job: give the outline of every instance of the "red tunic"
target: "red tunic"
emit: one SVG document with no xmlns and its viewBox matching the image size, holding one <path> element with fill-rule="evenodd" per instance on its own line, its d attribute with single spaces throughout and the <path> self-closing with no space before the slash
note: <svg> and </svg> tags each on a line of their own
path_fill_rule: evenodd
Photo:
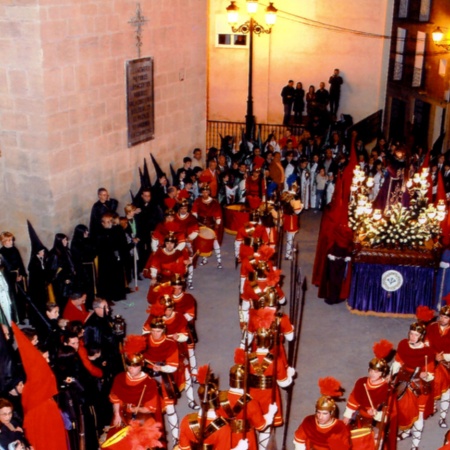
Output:
<svg viewBox="0 0 450 450">
<path fill-rule="evenodd" d="M 180 450 L 191 450 L 192 448 L 191 443 L 198 443 L 199 441 L 197 434 L 193 430 L 189 423 L 198 423 L 196 430 L 200 426 L 201 420 L 197 413 L 193 413 L 184 417 L 181 422 L 180 429 L 180 433 L 179 446 Z M 231 446 L 231 431 L 230 426 L 226 424 L 207 436 L 203 444 L 209 444 L 213 450 L 230 450 Z M 207 430 L 212 421 L 210 418 L 207 418 L 205 425 L 205 429 Z"/>
<path fill-rule="evenodd" d="M 322 450 L 349 450 L 351 447 L 349 430 L 341 420 L 335 419 L 327 426 L 319 426 L 314 415 L 306 417 L 296 431 L 294 437 L 295 442 L 305 444 L 307 449 Z"/>
<path fill-rule="evenodd" d="M 71 321 L 81 321 L 83 324 L 89 316 L 90 315 L 88 311 L 86 311 L 85 305 L 81 304 L 79 308 L 74 305 L 72 301 L 69 300 L 64 310 L 63 317 L 63 318 L 68 320 Z"/>
<path fill-rule="evenodd" d="M 178 243 L 183 242 L 187 239 L 179 223 L 178 224 L 175 220 L 170 222 L 162 222 L 158 224 L 152 234 L 152 239 L 157 240 L 160 247 L 164 246 L 164 238 L 170 233 L 168 232 L 173 232 L 177 239 Z"/>
<path fill-rule="evenodd" d="M 405 430 L 409 429 L 419 416 L 419 412 L 424 412 L 425 419 L 433 412 L 433 398 L 431 388 L 425 383 L 419 379 L 420 373 L 426 371 L 430 373 L 434 373 L 434 362 L 435 354 L 433 350 L 426 346 L 419 348 L 411 348 L 406 338 L 399 343 L 396 355 L 395 360 L 402 364 L 398 377 L 399 382 L 401 377 L 407 381 L 409 381 L 415 370 L 419 368 L 414 382 L 410 384 L 410 388 L 413 385 L 417 386 L 419 393 L 418 397 L 409 387 L 403 396 L 398 402 L 398 425 L 401 430 Z M 427 359 L 427 365 L 424 364 Z"/>
<path fill-rule="evenodd" d="M 274 418 L 274 425 L 278 427 L 283 424 L 283 416 L 280 391 L 277 381 L 286 381 L 288 377 L 286 367 L 281 361 L 278 362 L 276 375 L 274 372 L 274 360 L 268 361 L 264 354 L 252 353 L 249 356 L 249 371 L 250 375 L 249 380 L 249 393 L 253 398 L 259 402 L 263 414 L 267 413 L 272 400 L 273 389 L 275 389 L 275 399 L 278 409 Z M 256 379 L 257 378 L 252 376 L 257 374 L 260 376 L 267 377 L 272 380 L 272 386 L 276 383 L 274 388 L 270 387 L 261 388 L 252 386 L 252 378 Z M 268 357 L 272 356 L 269 352 Z"/>
<path fill-rule="evenodd" d="M 159 416 L 157 420 L 160 420 L 161 416 L 160 400 L 158 396 L 158 390 L 156 381 L 151 378 L 142 371 L 142 376 L 138 379 L 132 379 L 127 372 L 122 372 L 115 377 L 110 394 L 110 401 L 114 404 L 120 404 L 122 411 L 122 416 L 127 423 L 130 418 L 128 417 L 124 418 L 123 413 L 131 416 L 130 412 L 126 413 L 127 405 L 138 406 L 142 393 L 144 393 L 141 403 L 141 406 L 148 408 L 152 413 Z"/>
<path fill-rule="evenodd" d="M 358 428 L 365 427 L 371 427 L 373 417 L 368 412 L 371 408 L 370 399 L 375 409 L 379 410 L 388 403 L 388 397 L 389 385 L 384 379 L 382 383 L 373 386 L 367 376 L 357 380 L 347 402 L 347 407 L 358 412 L 363 420 L 357 420 L 356 425 Z M 393 398 L 391 399 L 392 405 L 389 415 L 390 430 L 393 430 L 389 435 L 389 449 L 396 449 L 396 438 L 397 422 L 396 393 L 392 391 Z M 352 441 L 353 449 L 369 450 L 374 447 L 374 433 L 370 432 L 371 439 L 367 442 L 357 434 L 352 434 Z M 366 386 L 370 396 L 369 400 L 365 387 Z"/>
<path fill-rule="evenodd" d="M 182 217 L 181 217 L 178 212 L 175 216 L 175 223 L 177 223 L 180 229 L 186 238 L 192 233 L 198 233 L 199 229 L 199 225 L 196 217 L 189 213 Z"/>
<path fill-rule="evenodd" d="M 199 223 L 208 227 L 213 228 L 218 222 L 222 220 L 222 211 L 220 205 L 216 200 L 212 199 L 206 202 L 199 196 L 194 202 L 192 209 L 192 213 L 197 215 Z"/>
<path fill-rule="evenodd" d="M 238 231 L 236 237 L 236 241 L 241 243 L 239 250 L 239 255 L 241 259 L 245 255 L 251 254 L 255 250 L 252 246 L 254 241 L 259 243 L 259 245 L 268 244 L 269 238 L 266 229 L 263 225 L 259 224 L 254 224 L 248 223 L 241 227 Z"/>
<path fill-rule="evenodd" d="M 259 177 L 255 180 L 252 176 L 248 176 L 245 181 L 246 196 L 258 197 L 261 201 L 263 196 L 264 196 L 266 192 L 263 179 Z"/>
<path fill-rule="evenodd" d="M 178 250 L 173 250 L 170 254 L 164 249 L 160 248 L 154 253 L 150 257 L 146 265 L 145 269 L 149 270 L 151 274 L 156 273 L 161 282 L 170 281 L 172 277 L 176 275 L 184 276 L 186 272 L 186 266 L 183 262 L 188 259 L 188 255 L 186 249 L 182 251 Z"/>
<path fill-rule="evenodd" d="M 173 374 L 175 382 L 176 372 L 179 366 L 179 356 L 177 343 L 164 335 L 158 342 L 149 334 L 147 348 L 144 354 L 145 361 L 151 369 L 156 365 L 170 366 L 176 370 L 168 374 L 170 379 Z M 163 400 L 166 405 L 175 404 L 175 399 L 167 389 L 164 383 L 161 384 Z"/>
<path fill-rule="evenodd" d="M 183 292 L 178 296 L 173 295 L 172 298 L 175 303 L 175 307 L 176 311 L 182 314 L 190 314 L 195 320 L 196 314 L 196 301 L 194 297 L 190 294 L 185 292 Z"/>
<path fill-rule="evenodd" d="M 427 327 L 426 336 L 426 341 L 436 354 L 440 353 L 449 354 L 450 352 L 450 327 L 442 329 L 436 321 Z M 439 399 L 443 393 L 450 389 L 450 363 L 443 361 L 438 363 L 437 363 L 435 371 L 434 388 L 434 398 Z"/>
<path fill-rule="evenodd" d="M 217 412 L 217 414 L 229 420 L 235 421 L 244 419 L 244 410 L 242 406 L 243 402 L 243 394 L 229 391 L 222 391 L 219 396 L 220 406 Z M 246 404 L 247 412 L 248 429 L 246 434 L 249 444 L 248 450 L 258 450 L 258 445 L 255 430 L 263 430 L 266 424 L 265 420 L 262 413 L 261 408 L 258 402 L 250 397 L 248 399 Z M 232 431 L 231 436 L 231 449 L 237 446 L 240 439 L 244 438 L 244 432 L 233 432 L 233 426 L 231 426 Z"/>
</svg>

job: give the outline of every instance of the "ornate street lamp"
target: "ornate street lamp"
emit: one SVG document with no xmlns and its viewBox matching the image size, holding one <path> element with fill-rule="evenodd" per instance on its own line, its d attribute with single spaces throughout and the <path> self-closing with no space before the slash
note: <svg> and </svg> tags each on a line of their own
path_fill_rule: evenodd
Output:
<svg viewBox="0 0 450 450">
<path fill-rule="evenodd" d="M 253 34 L 261 35 L 262 33 L 270 34 L 275 23 L 277 10 L 271 2 L 266 9 L 266 14 L 265 18 L 268 28 L 265 28 L 256 21 L 252 16 L 257 12 L 258 6 L 258 0 L 246 0 L 247 11 L 251 18 L 241 25 L 236 25 L 239 18 L 239 9 L 233 0 L 227 8 L 228 21 L 234 33 L 249 34 L 249 58 L 248 81 L 248 95 L 247 102 L 246 125 L 246 139 L 250 141 L 253 137 L 254 128 L 253 101 L 252 90 L 253 92 Z"/>
</svg>

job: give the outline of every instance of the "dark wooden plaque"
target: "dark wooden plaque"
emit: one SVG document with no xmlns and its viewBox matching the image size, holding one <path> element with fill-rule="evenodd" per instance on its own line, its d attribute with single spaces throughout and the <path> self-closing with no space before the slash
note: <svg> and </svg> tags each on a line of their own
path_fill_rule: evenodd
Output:
<svg viewBox="0 0 450 450">
<path fill-rule="evenodd" d="M 149 57 L 126 61 L 126 78 L 127 102 L 128 148 L 154 138 L 154 92 L 153 69 L 153 58 Z"/>
</svg>

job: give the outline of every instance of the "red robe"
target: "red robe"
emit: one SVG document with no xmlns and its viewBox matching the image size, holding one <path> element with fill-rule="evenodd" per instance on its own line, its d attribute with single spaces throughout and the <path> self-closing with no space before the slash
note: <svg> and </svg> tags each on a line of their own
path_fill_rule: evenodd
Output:
<svg viewBox="0 0 450 450">
<path fill-rule="evenodd" d="M 436 354 L 441 353 L 447 354 L 450 353 L 450 327 L 442 329 L 436 321 L 427 327 L 426 336 L 426 341 Z M 434 389 L 434 397 L 436 400 L 440 398 L 444 392 L 450 389 L 450 370 L 445 366 L 449 363 L 443 362 L 437 363 L 435 370 Z"/>
<path fill-rule="evenodd" d="M 434 373 L 434 362 L 435 354 L 433 350 L 426 346 L 419 348 L 411 348 L 406 338 L 399 343 L 396 355 L 394 359 L 403 365 L 400 371 L 405 373 L 404 379 L 409 380 L 417 368 L 420 368 L 416 376 L 417 384 L 421 387 L 426 386 L 418 378 L 420 373 L 426 371 L 430 373 Z M 408 388 L 403 396 L 398 402 L 398 425 L 401 430 L 406 430 L 410 428 L 419 416 L 419 412 L 423 412 L 425 419 L 433 412 L 433 399 L 431 387 L 428 393 L 422 389 L 420 395 L 417 396 Z M 424 364 L 427 356 L 427 365 Z"/>
<path fill-rule="evenodd" d="M 12 327 L 21 357 L 26 375 L 26 380 L 22 395 L 22 403 L 24 411 L 24 418 L 23 427 L 26 431 L 26 437 L 35 450 L 67 450 L 67 437 L 61 414 L 53 397 L 58 393 L 56 379 L 48 364 L 40 353 L 25 336 L 13 322 Z M 49 430 L 51 430 L 51 439 L 49 439 Z"/>
<path fill-rule="evenodd" d="M 335 419 L 327 426 L 318 426 L 315 415 L 312 415 L 305 418 L 295 433 L 294 438 L 295 442 L 306 444 L 306 449 L 323 450 L 347 450 L 351 449 L 350 434 L 349 430 L 341 420 Z"/>
</svg>

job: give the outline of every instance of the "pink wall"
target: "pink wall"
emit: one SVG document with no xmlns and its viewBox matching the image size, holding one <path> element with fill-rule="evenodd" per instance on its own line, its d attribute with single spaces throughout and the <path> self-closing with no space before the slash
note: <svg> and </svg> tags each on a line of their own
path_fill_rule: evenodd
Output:
<svg viewBox="0 0 450 450">
<path fill-rule="evenodd" d="M 145 0 L 141 1 L 142 14 L 148 19 L 142 30 L 143 46 L 141 56 L 154 56 L 155 110 L 155 140 L 127 149 L 125 85 L 124 62 L 137 57 L 134 28 L 127 22 L 135 15 L 136 1 L 126 0 L 9 0 L 0 6 L 0 148 L 2 152 L 0 167 L 4 175 L 0 190 L 1 198 L 15 199 L 9 206 L 9 213 L 0 217 L 0 230 L 9 229 L 28 245 L 24 219 L 29 218 L 49 246 L 55 232 L 71 233 L 76 223 L 88 223 L 90 208 L 96 197 L 96 189 L 103 184 L 123 205 L 129 201 L 128 189 L 138 190 L 138 168 L 151 151 L 165 171 L 170 163 L 178 164 L 195 146 L 205 146 L 206 96 L 206 0 Z"/>
</svg>

